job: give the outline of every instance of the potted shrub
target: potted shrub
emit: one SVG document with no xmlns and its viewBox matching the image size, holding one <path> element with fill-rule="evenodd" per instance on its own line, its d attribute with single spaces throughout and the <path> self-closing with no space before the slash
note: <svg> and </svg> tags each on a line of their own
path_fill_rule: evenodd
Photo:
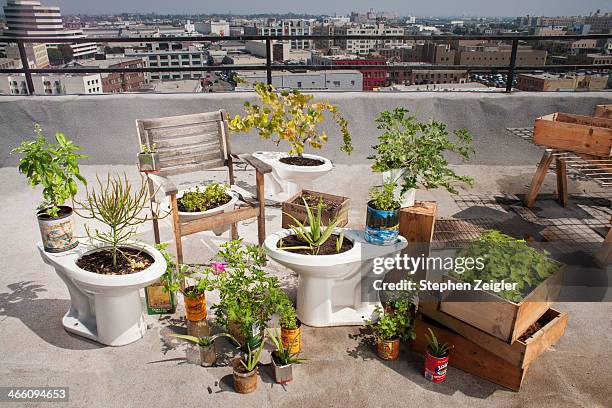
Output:
<svg viewBox="0 0 612 408">
<path fill-rule="evenodd" d="M 395 197 L 394 192 L 396 184 L 393 180 L 387 179 L 381 188 L 375 187 L 370 190 L 367 208 L 365 237 L 368 242 L 378 245 L 390 245 L 397 241 L 399 233 L 399 219 L 400 203 Z"/>
<path fill-rule="evenodd" d="M 289 297 L 285 295 L 284 299 L 280 302 L 278 307 L 279 321 L 281 329 L 280 332 L 282 344 L 286 348 L 288 348 L 291 353 L 300 353 L 302 344 L 301 333 L 301 323 L 299 320 L 293 303 Z"/>
<path fill-rule="evenodd" d="M 265 185 L 267 197 L 284 201 L 298 192 L 300 185 L 309 184 L 315 179 L 329 172 L 333 167 L 330 161 L 324 157 L 303 153 L 306 146 L 319 150 L 327 141 L 328 137 L 327 133 L 318 129 L 318 125 L 324 121 L 326 111 L 330 114 L 340 129 L 343 139 L 341 150 L 350 155 L 353 149 L 347 121 L 340 113 L 335 105 L 325 102 L 313 102 L 313 96 L 303 94 L 297 90 L 277 92 L 273 87 L 259 82 L 254 87 L 262 105 L 245 102 L 245 116 L 236 115 L 229 123 L 230 130 L 234 132 L 248 132 L 255 128 L 260 137 L 271 140 L 277 145 L 284 141 L 289 143 L 289 153 L 271 152 L 256 152 L 252 155 L 273 167 L 272 173 L 266 175 Z"/>
<path fill-rule="evenodd" d="M 53 253 L 66 251 L 75 248 L 78 244 L 74 229 L 73 208 L 64 204 L 67 200 L 73 198 L 77 192 L 77 181 L 86 185 L 86 180 L 81 176 L 77 160 L 88 156 L 76 153 L 81 149 L 60 132 L 55 133 L 56 144 L 46 140 L 39 125 L 35 125 L 35 138 L 31 141 L 25 141 L 17 148 L 12 150 L 12 154 L 18 153 L 22 155 L 19 164 L 19 172 L 25 175 L 30 186 L 34 187 L 39 185 L 43 187 L 43 200 L 38 207 L 37 217 L 41 233 L 44 250 Z"/>
<path fill-rule="evenodd" d="M 372 171 L 383 173 L 383 182 L 390 179 L 397 183 L 395 194 L 396 199 L 400 201 L 402 207 L 414 205 L 416 187 L 421 186 L 427 189 L 441 187 L 454 194 L 458 193 L 452 184 L 458 182 L 464 182 L 471 185 L 473 181 L 470 177 L 457 175 L 449 166 L 445 153 L 455 153 L 464 160 L 468 160 L 474 150 L 471 146 L 472 137 L 466 129 L 455 130 L 456 142 L 450 140 L 446 124 L 431 120 L 427 122 L 419 122 L 414 115 L 409 115 L 409 110 L 399 107 L 391 110 L 381 112 L 376 119 L 377 128 L 384 132 L 378 138 L 378 144 L 373 146 L 375 153 L 367 158 L 373 160 Z"/>
<path fill-rule="evenodd" d="M 381 308 L 377 307 L 375 313 L 374 320 L 368 321 L 366 325 L 372 330 L 376 340 L 377 353 L 380 358 L 386 360 L 396 360 L 399 354 L 400 341 L 409 341 L 415 338 L 414 320 L 412 314 L 413 303 L 405 300 L 393 301 L 392 307 L 385 311 Z"/>
<path fill-rule="evenodd" d="M 159 154 L 157 151 L 157 144 L 152 144 L 151 146 L 147 145 L 141 145 L 141 150 L 138 155 L 139 164 L 139 168 L 141 172 L 159 172 L 161 168 Z"/>
<path fill-rule="evenodd" d="M 377 301 L 364 301 L 361 296 L 362 277 L 360 272 L 366 262 L 371 262 L 374 258 L 387 256 L 402 249 L 406 244 L 406 240 L 400 237 L 394 245 L 384 247 L 370 244 L 365 240 L 363 231 L 336 228 L 337 220 L 332 220 L 326 227 L 321 220 L 321 203 L 314 212 L 306 203 L 308 227 L 295 218 L 293 228 L 281 230 L 265 238 L 264 245 L 265 249 L 271 258 L 296 272 L 299 277 L 297 300 L 297 313 L 300 321 L 310 326 L 320 327 L 340 325 L 360 325 L 373 314 Z"/>
<path fill-rule="evenodd" d="M 206 291 L 210 291 L 214 289 L 212 281 L 210 277 L 211 269 L 207 268 L 200 269 L 189 265 L 181 265 L 179 269 L 172 280 L 168 285 L 168 290 L 174 293 L 178 291 L 182 293 L 185 305 L 185 312 L 187 321 L 196 322 L 205 320 L 207 316 L 206 305 Z"/>
<path fill-rule="evenodd" d="M 199 347 L 201 366 L 206 367 L 211 367 L 216 363 L 217 357 L 215 346 L 215 341 L 219 338 L 226 337 L 234 341 L 237 341 L 230 334 L 224 333 L 220 333 L 212 336 L 199 337 L 179 334 L 171 334 L 170 336 L 186 340 L 195 344 Z"/>
<path fill-rule="evenodd" d="M 450 350 L 454 347 L 446 343 L 440 343 L 431 328 L 428 328 L 430 335 L 425 334 L 428 342 L 427 350 L 425 356 L 424 372 L 425 378 L 433 382 L 442 382 L 446 377 Z"/>
<path fill-rule="evenodd" d="M 263 337 L 256 351 L 248 347 L 248 351 L 245 357 L 234 359 L 233 364 L 233 373 L 234 387 L 237 392 L 243 394 L 254 392 L 257 387 L 258 364 L 260 359 L 261 354 L 264 348 L 265 337 Z"/>
<path fill-rule="evenodd" d="M 291 351 L 296 340 L 295 338 L 287 345 L 285 345 L 281 336 L 270 333 L 270 337 L 276 349 L 276 350 L 271 353 L 271 357 L 275 381 L 277 384 L 285 384 L 293 380 L 292 369 L 292 364 L 301 364 L 307 360 L 297 356 L 298 352 Z"/>
<path fill-rule="evenodd" d="M 213 307 L 217 323 L 226 327 L 230 333 L 236 337 L 240 344 L 245 346 L 250 338 L 258 338 L 263 335 L 271 318 L 277 310 L 279 303 L 285 295 L 279 285 L 278 278 L 267 274 L 264 269 L 267 262 L 265 254 L 259 246 L 251 244 L 242 246 L 242 240 L 235 240 L 224 243 L 217 255 L 225 264 L 225 271 L 216 276 L 214 287 L 219 290 L 219 302 Z"/>
</svg>

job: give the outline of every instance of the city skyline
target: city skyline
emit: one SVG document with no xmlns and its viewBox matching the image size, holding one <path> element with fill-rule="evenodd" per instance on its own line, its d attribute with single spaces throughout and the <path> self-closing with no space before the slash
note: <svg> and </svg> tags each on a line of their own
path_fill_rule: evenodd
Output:
<svg viewBox="0 0 612 408">
<path fill-rule="evenodd" d="M 394 12 L 402 16 L 437 16 L 508 17 L 528 15 L 560 16 L 565 15 L 587 15 L 599 9 L 603 12 L 612 11 L 607 0 L 586 0 L 578 3 L 573 0 L 549 0 L 541 1 L 525 0 L 486 2 L 479 0 L 464 0 L 459 3 L 451 0 L 446 0 L 435 2 L 408 4 L 401 0 L 383 0 L 376 2 L 357 0 L 337 0 L 331 8 L 329 2 L 322 0 L 312 0 L 307 3 L 292 1 L 283 1 L 283 7 L 278 7 L 278 3 L 268 0 L 261 0 L 255 4 L 241 0 L 227 0 L 221 3 L 203 2 L 196 0 L 184 0 L 172 2 L 157 0 L 107 0 L 103 2 L 97 2 L 77 0 L 43 0 L 43 4 L 60 6 L 65 14 L 116 14 L 126 12 L 130 13 L 185 14 L 280 14 L 292 12 L 296 14 L 345 14 L 355 11 L 364 12 L 372 8 L 378 11 Z M 8 0 L 3 0 L 4 5 Z"/>
</svg>

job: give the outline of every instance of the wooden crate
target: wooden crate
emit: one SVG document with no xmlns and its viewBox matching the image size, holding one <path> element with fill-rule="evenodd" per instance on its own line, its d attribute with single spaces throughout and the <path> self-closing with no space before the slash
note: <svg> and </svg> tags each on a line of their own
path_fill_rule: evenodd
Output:
<svg viewBox="0 0 612 408">
<path fill-rule="evenodd" d="M 612 119 L 562 113 L 557 112 L 536 119 L 533 134 L 533 143 L 552 148 L 602 157 L 608 157 L 612 156 Z"/>
<path fill-rule="evenodd" d="M 419 313 L 416 320 L 416 339 L 409 344 L 412 350 L 424 354 L 427 348 L 427 341 L 425 334 L 429 334 L 428 327 L 432 330 L 440 342 L 446 342 L 454 346 L 449 355 L 449 365 L 471 374 L 487 380 L 515 391 L 519 391 L 529 366 L 524 367 L 513 364 L 473 342 L 452 331 L 448 328 L 435 322 Z"/>
<path fill-rule="evenodd" d="M 597 105 L 595 109 L 594 117 L 607 118 L 612 119 L 612 105 Z"/>
<path fill-rule="evenodd" d="M 484 291 L 475 291 L 456 293 L 450 290 L 440 302 L 440 310 L 510 344 L 517 340 L 523 333 L 545 313 L 556 300 L 561 289 L 565 268 L 563 264 L 559 269 L 539 285 L 527 296 L 520 302 L 513 302 L 502 298 L 493 293 Z M 449 276 L 443 278 L 457 282 L 461 281 Z"/>
<path fill-rule="evenodd" d="M 289 228 L 295 222 L 286 214 L 289 214 L 302 222 L 306 222 L 307 216 L 306 208 L 303 204 L 301 197 L 303 193 L 308 193 L 312 195 L 324 197 L 326 199 L 341 204 L 334 211 L 323 208 L 321 218 L 323 225 L 328 225 L 329 221 L 338 218 L 339 220 L 337 226 L 342 227 L 348 224 L 348 217 L 350 198 L 309 190 L 302 190 L 282 203 L 282 228 Z"/>
<path fill-rule="evenodd" d="M 434 201 L 416 201 L 414 206 L 400 209 L 399 224 L 400 234 L 409 242 L 422 243 L 431 243 L 434 232 L 434 227 L 437 209 L 437 203 Z"/>
<path fill-rule="evenodd" d="M 562 313 L 550 308 L 539 318 L 538 323 L 543 327 L 525 339 L 520 339 L 510 344 L 499 339 L 443 312 L 439 311 L 437 302 L 419 302 L 419 312 L 452 330 L 460 335 L 515 366 L 526 367 L 535 360 L 550 346 L 554 344 L 563 336 L 567 323 L 568 317 L 566 313 Z"/>
</svg>

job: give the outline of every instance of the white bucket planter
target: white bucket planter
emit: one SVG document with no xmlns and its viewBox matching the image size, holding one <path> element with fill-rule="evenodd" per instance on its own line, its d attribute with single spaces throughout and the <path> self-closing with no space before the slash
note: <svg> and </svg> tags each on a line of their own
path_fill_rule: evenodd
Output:
<svg viewBox="0 0 612 408">
<path fill-rule="evenodd" d="M 333 168 L 331 161 L 321 156 L 309 154 L 303 154 L 303 157 L 320 160 L 323 164 L 316 166 L 299 166 L 282 163 L 280 158 L 290 157 L 287 153 L 279 152 L 267 152 L 259 151 L 253 153 L 253 157 L 257 158 L 272 167 L 272 172 L 265 175 L 264 178 L 265 198 L 274 201 L 281 202 L 285 201 L 297 193 L 302 189 L 311 189 L 313 181 L 322 176 L 330 172 Z"/>
<path fill-rule="evenodd" d="M 235 192 L 229 189 L 225 192 L 231 196 L 231 200 L 227 203 L 209 210 L 201 212 L 178 212 L 180 221 L 185 222 L 205 217 L 208 217 L 228 211 L 233 210 L 237 201 L 239 200 L 239 195 Z M 230 224 L 217 227 L 212 230 L 218 237 L 230 229 Z M 184 190 L 180 190 L 177 194 L 177 199 L 180 199 L 186 192 L 195 191 L 195 187 Z M 169 198 L 166 198 L 164 206 L 166 211 L 170 212 L 170 203 Z"/>
<path fill-rule="evenodd" d="M 395 244 L 387 246 L 374 245 L 366 242 L 363 230 L 337 229 L 338 233 L 343 230 L 347 239 L 354 243 L 353 248 L 343 253 L 330 255 L 305 255 L 282 250 L 276 247 L 279 240 L 293 234 L 290 229 L 283 229 L 267 237 L 264 244 L 267 254 L 273 259 L 298 273 L 297 313 L 301 322 L 310 326 L 321 327 L 351 325 L 363 325 L 365 321 L 371 319 L 374 309 L 380 302 L 363 302 L 361 288 L 362 276 L 371 272 L 374 258 L 389 256 L 405 248 L 408 242 L 401 236 Z"/>
<path fill-rule="evenodd" d="M 406 170 L 400 169 L 394 169 L 392 170 L 383 172 L 382 179 L 384 184 L 390 178 L 398 184 L 395 189 L 394 192 L 395 199 L 399 201 L 402 208 L 406 207 L 410 207 L 414 206 L 416 197 L 416 189 L 412 188 L 407 191 L 402 197 L 401 192 L 402 177 L 405 171 Z"/>
<path fill-rule="evenodd" d="M 45 252 L 41 242 L 37 246 L 44 262 L 53 267 L 68 289 L 71 299 L 70 308 L 63 318 L 62 323 L 65 329 L 70 332 L 109 346 L 121 346 L 137 341 L 147 332 L 139 290 L 159 280 L 166 270 L 166 262 L 162 254 L 152 246 L 138 243 L 126 245 L 133 248 L 142 249 L 154 258 L 154 263 L 148 268 L 139 272 L 127 275 L 105 275 L 87 271 L 78 267 L 76 263 L 82 256 L 101 249 L 81 244 L 72 250 L 58 254 Z"/>
</svg>

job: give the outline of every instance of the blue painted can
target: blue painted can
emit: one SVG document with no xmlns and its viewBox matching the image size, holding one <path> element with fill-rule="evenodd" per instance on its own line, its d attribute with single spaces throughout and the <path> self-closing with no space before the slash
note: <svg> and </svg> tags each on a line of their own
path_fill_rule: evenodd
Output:
<svg viewBox="0 0 612 408">
<path fill-rule="evenodd" d="M 366 224 L 365 237 L 368 242 L 378 245 L 391 245 L 396 242 L 399 234 L 399 208 L 392 210 L 379 210 L 372 207 L 369 201 L 367 208 Z"/>
</svg>

